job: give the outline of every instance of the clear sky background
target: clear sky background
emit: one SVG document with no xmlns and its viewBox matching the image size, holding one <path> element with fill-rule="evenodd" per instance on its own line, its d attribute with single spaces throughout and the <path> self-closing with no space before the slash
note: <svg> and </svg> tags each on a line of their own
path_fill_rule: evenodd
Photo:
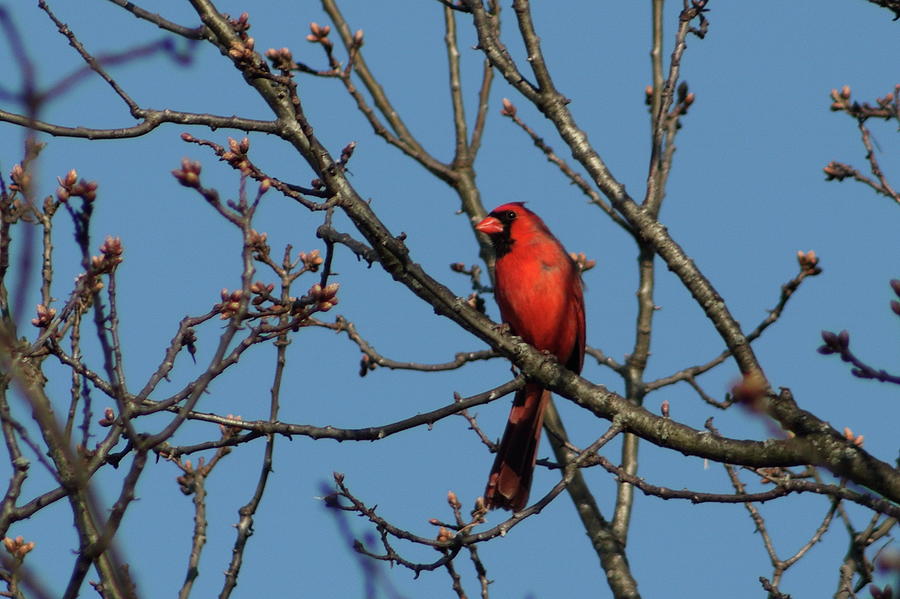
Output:
<svg viewBox="0 0 900 599">
<path fill-rule="evenodd" d="M 781 320 L 754 345 L 773 385 L 790 387 L 801 405 L 834 424 L 865 435 L 867 449 L 889 463 L 897 459 L 900 415 L 896 388 L 855 379 L 838 359 L 816 354 L 821 329 L 850 330 L 856 352 L 875 366 L 900 371 L 900 322 L 889 310 L 889 279 L 900 277 L 900 206 L 858 184 L 826 182 L 821 168 L 832 159 L 866 167 L 854 120 L 829 111 L 829 90 L 850 84 L 855 99 L 870 101 L 898 84 L 899 30 L 890 13 L 861 0 L 799 0 L 785 3 L 711 2 L 707 39 L 690 38 L 682 73 L 697 98 L 684 122 L 661 220 L 718 289 L 747 331 L 777 302 L 780 286 L 796 274 L 796 250 L 814 249 L 822 258 L 823 275 L 805 282 Z M 182 316 L 204 314 L 219 298 L 219 289 L 239 287 L 240 241 L 235 230 L 168 174 L 184 156 L 204 163 L 204 183 L 236 198 L 238 176 L 204 150 L 179 140 L 183 131 L 221 143 L 241 132 L 195 130 L 169 124 L 140 139 L 106 142 L 47 138 L 38 176 L 44 195 L 69 168 L 101 184 L 93 222 L 94 250 L 106 234 L 122 237 L 126 260 L 119 270 L 119 292 L 129 385 L 138 389 L 155 369 Z M 492 458 L 460 417 L 370 443 L 277 439 L 273 478 L 261 505 L 236 596 L 363 597 L 364 587 L 357 558 L 320 499 L 333 471 L 344 472 L 350 489 L 397 525 L 431 537 L 430 518 L 450 519 L 445 492 L 453 488 L 468 511 L 484 485 Z M 650 81 L 650 2 L 534 2 L 547 61 L 579 124 L 631 195 L 642 198 L 649 153 L 649 124 L 643 90 Z M 588 342 L 621 362 L 633 343 L 636 271 L 633 243 L 562 176 L 499 111 L 501 97 L 512 97 L 522 117 L 568 159 L 542 117 L 498 77 L 491 98 L 490 121 L 476 167 L 485 207 L 526 199 L 570 250 L 584 252 L 599 263 L 587 275 Z M 477 247 L 453 192 L 375 136 L 337 80 L 302 78 L 299 93 L 318 136 L 336 156 L 347 142 L 358 141 L 350 180 L 394 233 L 405 232 L 414 260 L 460 295 L 469 293 L 468 279 L 449 271 L 450 262 L 476 263 Z M 289 347 L 281 419 L 288 422 L 355 427 L 386 423 L 450 403 L 454 392 L 470 395 L 507 381 L 510 369 L 502 359 L 441 375 L 377 370 L 358 378 L 359 350 L 344 338 L 322 330 L 301 330 Z M 760 597 L 759 576 L 772 576 L 760 538 L 742 506 L 665 502 L 638 494 L 627 553 L 643 597 Z M 435 0 L 353 1 L 341 3 L 351 27 L 365 30 L 365 57 L 412 131 L 439 159 L 451 158 L 452 136 L 441 6 Z M 610 591 L 568 498 L 562 495 L 540 515 L 480 549 L 497 597 L 606 597 Z M 384 355 L 399 360 L 438 362 L 484 345 L 418 300 L 376 266 L 368 270 L 341 247 L 336 256 L 342 313 Z M 183 582 L 194 506 L 178 489 L 172 463 L 150 463 L 119 537 L 143 597 L 172 597 Z M 110 70 L 141 106 L 269 119 L 271 114 L 234 68 L 210 46 L 200 45 L 189 68 L 159 57 Z M 231 554 L 237 511 L 252 495 L 263 450 L 262 441 L 232 453 L 209 478 L 208 536 L 194 597 L 217 595 Z M 661 266 L 657 283 L 657 313 L 648 380 L 706 361 L 721 352 L 722 342 L 677 278 Z M 320 49 L 305 42 L 309 21 L 328 22 L 317 1 L 227 2 L 216 5 L 233 16 L 248 9 L 257 48 L 290 46 L 297 60 L 325 68 Z M 261 345 L 246 354 L 237 368 L 215 381 L 200 410 L 266 419 L 275 349 Z M 103 53 L 163 35 L 108 2 L 55 2 L 50 4 L 93 53 Z M 39 544 L 28 560 L 52 589 L 63 589 L 77 543 L 67 504 L 60 502 L 10 530 Z M 34 2 L 4 2 L 25 39 L 41 84 L 50 84 L 82 63 Z M 134 121 L 106 84 L 92 78 L 49 106 L 44 121 L 101 128 L 131 126 Z M 642 444 L 640 474 L 654 484 L 708 491 L 731 491 L 722 467 Z M 710 415 L 724 435 L 740 438 L 767 438 L 767 423 L 738 409 L 723 413 L 701 402 L 686 384 L 651 395 L 646 406 L 655 411 L 668 398 L 674 418 L 699 429 Z M 831 596 L 848 539 L 840 524 L 786 576 L 781 589 L 797 598 Z M 275 255 L 289 242 L 300 252 L 324 247 L 313 235 L 322 218 L 271 192 L 264 200 L 255 228 L 267 232 Z M 780 555 L 787 558 L 811 536 L 829 506 L 822 496 L 801 496 L 762 506 Z M 254 134 L 250 157 L 272 175 L 305 186 L 313 176 L 298 155 L 280 141 Z M 451 597 L 446 572 L 423 573 L 419 580 L 397 566 L 383 569 L 382 597 Z M 465 15 L 459 16 L 468 114 L 473 117 L 482 58 Z M 199 329 L 198 366 L 181 354 L 171 383 L 160 388 L 160 398 L 201 371 L 215 349 L 218 322 Z M 56 298 L 66 298 L 80 265 L 64 218 L 58 218 Z M 561 398 L 558 402 L 574 442 L 585 447 L 608 426 Z M 900 185 L 900 144 L 894 127 L 871 122 L 882 167 Z M 0 123 L 0 166 L 5 176 L 21 155 L 22 130 Z M 505 399 L 477 409 L 480 424 L 493 438 L 500 435 L 509 404 Z M 606 516 L 614 506 L 614 482 L 599 469 L 585 473 Z M 721 399 L 737 375 L 728 363 L 701 379 L 705 391 Z M 198 22 L 186 2 L 145 5 L 186 26 Z M 583 376 L 622 392 L 621 380 L 589 360 Z M 24 497 L 30 499 L 52 485 L 35 461 Z M 16 87 L 18 76 L 5 45 L 0 44 L 4 88 Z M 192 425 L 174 439 L 179 444 L 216 436 L 204 425 Z M 669 57 L 680 2 L 667 5 L 665 55 Z M 543 496 L 559 475 L 538 470 L 531 499 Z M 70 379 L 48 364 L 60 402 L 64 405 Z M 117 471 L 97 478 L 102 497 L 112 501 Z M 511 9 L 506 9 L 507 43 L 520 59 Z M 470 596 L 478 595 L 469 563 L 458 559 Z M 409 559 L 435 560 L 435 552 L 401 546 Z M 359 518 L 348 523 L 360 538 L 372 530 Z M 865 527 L 867 514 L 849 505 L 857 527 Z M 619 444 L 613 442 L 602 452 L 617 462 Z"/>
</svg>

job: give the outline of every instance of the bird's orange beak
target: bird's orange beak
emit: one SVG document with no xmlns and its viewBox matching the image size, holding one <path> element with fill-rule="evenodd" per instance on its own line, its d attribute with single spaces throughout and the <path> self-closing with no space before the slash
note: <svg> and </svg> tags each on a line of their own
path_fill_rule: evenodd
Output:
<svg viewBox="0 0 900 599">
<path fill-rule="evenodd" d="M 475 229 L 482 233 L 490 235 L 494 234 L 498 234 L 502 232 L 504 228 L 500 220 L 489 215 L 476 225 Z"/>
</svg>

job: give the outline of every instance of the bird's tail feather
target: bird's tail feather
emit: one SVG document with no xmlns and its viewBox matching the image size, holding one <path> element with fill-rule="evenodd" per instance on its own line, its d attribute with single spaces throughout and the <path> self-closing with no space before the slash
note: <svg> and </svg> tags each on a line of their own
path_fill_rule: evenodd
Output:
<svg viewBox="0 0 900 599">
<path fill-rule="evenodd" d="M 504 433 L 493 464 L 484 497 L 486 506 L 490 509 L 498 508 L 519 511 L 525 507 L 529 495 L 536 458 L 541 436 L 544 410 L 551 393 L 535 383 L 526 383 L 525 387 L 517 392 Z"/>
</svg>

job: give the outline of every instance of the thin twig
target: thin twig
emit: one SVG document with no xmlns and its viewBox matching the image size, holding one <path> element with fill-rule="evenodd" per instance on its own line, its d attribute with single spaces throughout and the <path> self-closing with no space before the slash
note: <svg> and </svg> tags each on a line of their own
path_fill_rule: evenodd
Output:
<svg viewBox="0 0 900 599">
<path fill-rule="evenodd" d="M 602 197 L 580 174 L 576 172 L 560 157 L 552 149 L 540 136 L 519 117 L 516 109 L 509 103 L 510 109 L 504 103 L 503 115 L 508 117 L 530 137 L 534 145 L 546 156 L 547 160 L 556 166 L 570 182 L 576 186 L 585 195 L 620 227 L 625 231 L 633 235 L 633 231 L 626 221 L 617 213 L 613 209 Z"/>
<path fill-rule="evenodd" d="M 488 360 L 498 357 L 497 353 L 492 350 L 482 350 L 456 353 L 453 360 L 433 364 L 399 361 L 385 357 L 376 351 L 374 347 L 360 335 L 354 323 L 339 315 L 334 323 L 315 320 L 310 321 L 310 325 L 345 333 L 349 339 L 357 345 L 366 357 L 365 366 L 367 370 L 379 366 L 391 369 L 433 372 L 455 370 L 471 362 Z M 361 368 L 361 374 L 365 374 Z"/>
<path fill-rule="evenodd" d="M 749 344 L 760 337 L 765 330 L 776 322 L 782 315 L 789 300 L 798 289 L 803 281 L 808 277 L 817 275 L 822 272 L 820 268 L 807 269 L 802 267 L 797 275 L 782 286 L 777 304 L 769 310 L 767 316 L 746 337 Z M 648 392 L 682 381 L 689 381 L 693 378 L 708 371 L 722 363 L 732 355 L 731 351 L 725 350 L 715 358 L 701 365 L 685 368 L 670 375 L 645 384 Z"/>
<path fill-rule="evenodd" d="M 169 110 L 138 109 L 137 118 L 143 120 L 140 124 L 125 128 L 103 129 L 84 127 L 68 127 L 49 123 L 0 109 L 0 120 L 59 137 L 72 137 L 93 140 L 123 139 L 143 136 L 165 123 L 175 123 L 185 125 L 195 125 L 209 127 L 213 129 L 223 128 L 276 134 L 278 125 L 271 121 L 263 121 L 238 117 L 230 117 L 206 114 L 199 114 Z"/>
</svg>

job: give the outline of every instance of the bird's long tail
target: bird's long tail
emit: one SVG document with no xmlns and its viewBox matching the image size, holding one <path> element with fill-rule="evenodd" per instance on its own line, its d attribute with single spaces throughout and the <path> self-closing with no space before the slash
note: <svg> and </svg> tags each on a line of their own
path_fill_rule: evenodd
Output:
<svg viewBox="0 0 900 599">
<path fill-rule="evenodd" d="M 538 447 L 540 443 L 544 411 L 551 393 L 535 383 L 526 383 L 525 387 L 517 392 L 501 442 L 499 446 L 484 495 L 485 503 L 488 509 L 502 508 L 515 511 L 519 511 L 525 507 L 529 495 Z"/>
</svg>

